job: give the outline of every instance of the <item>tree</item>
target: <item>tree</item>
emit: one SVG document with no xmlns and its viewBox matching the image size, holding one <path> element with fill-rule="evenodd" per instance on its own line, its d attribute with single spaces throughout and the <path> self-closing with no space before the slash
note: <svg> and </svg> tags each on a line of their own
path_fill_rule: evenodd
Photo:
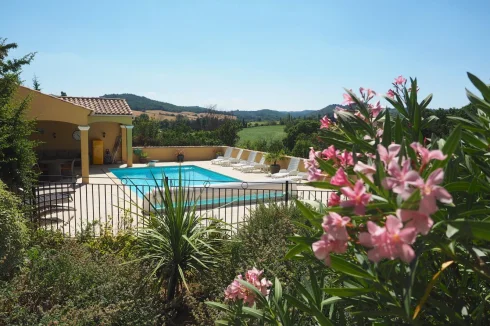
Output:
<svg viewBox="0 0 490 326">
<path fill-rule="evenodd" d="M 63 91 L 61 91 L 61 96 L 67 96 L 67 94 Z"/>
<path fill-rule="evenodd" d="M 0 80 L 0 179 L 10 188 L 17 186 L 28 188 L 36 176 L 36 172 L 33 169 L 36 159 L 34 148 L 37 143 L 28 139 L 34 130 L 34 121 L 27 119 L 25 114 L 29 107 L 29 97 L 22 100 L 16 100 L 15 97 L 20 81 L 19 77 L 22 66 L 30 63 L 34 56 L 34 52 L 26 55 L 20 59 L 6 59 L 8 54 L 9 50 L 17 48 L 17 44 L 13 43 L 7 44 L 3 38 L 0 42 Z"/>
<path fill-rule="evenodd" d="M 219 139 L 222 143 L 224 145 L 230 146 L 234 146 L 237 142 L 239 139 L 238 133 L 242 128 L 242 127 L 241 123 L 234 120 L 228 119 L 221 127 L 216 130 L 216 133 Z"/>
<path fill-rule="evenodd" d="M 41 85 L 36 75 L 34 75 L 33 80 L 33 89 L 37 91 L 41 91 Z"/>
</svg>

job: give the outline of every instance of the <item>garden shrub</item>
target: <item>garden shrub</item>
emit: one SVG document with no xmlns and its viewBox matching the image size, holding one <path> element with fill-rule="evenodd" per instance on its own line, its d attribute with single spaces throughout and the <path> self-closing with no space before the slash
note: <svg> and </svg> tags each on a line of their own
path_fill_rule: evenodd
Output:
<svg viewBox="0 0 490 326">
<path fill-rule="evenodd" d="M 7 190 L 4 184 L 0 180 L 0 279 L 4 279 L 10 276 L 19 263 L 22 261 L 24 250 L 28 242 L 28 231 L 25 223 L 23 219 L 23 215 L 19 207 L 20 203 L 19 199 L 13 194 Z"/>
<path fill-rule="evenodd" d="M 56 235 L 44 233 L 48 240 L 43 239 L 28 250 L 26 263 L 22 271 L 8 283 L 0 284 L 0 325 L 31 325 L 35 324 L 48 325 L 153 325 L 163 323 L 165 319 L 164 312 L 170 313 L 172 308 L 166 307 L 159 294 L 155 294 L 144 284 L 139 281 L 145 270 L 143 266 L 126 263 L 122 257 L 111 254 L 94 254 L 93 249 L 82 243 L 72 240 L 64 240 L 61 244 L 51 239 L 57 239 Z M 37 239 L 41 238 L 42 234 L 37 234 Z M 50 248 L 53 244 L 57 249 Z"/>
<path fill-rule="evenodd" d="M 252 267 L 267 271 L 268 279 L 280 278 L 285 283 L 292 284 L 292 279 L 302 279 L 308 272 L 308 267 L 306 263 L 283 259 L 288 250 L 288 236 L 302 232 L 295 226 L 294 221 L 303 221 L 304 219 L 300 211 L 293 205 L 288 206 L 273 204 L 261 205 L 251 212 L 238 232 L 222 249 L 222 255 L 225 259 L 219 268 L 209 273 L 211 277 L 195 279 L 197 283 L 186 297 L 186 305 L 193 307 L 191 312 L 197 325 L 213 325 L 218 313 L 205 305 L 203 301 L 210 300 L 222 301 L 224 297 L 224 288 L 239 274 Z M 283 291 L 288 291 L 286 284 Z"/>
</svg>

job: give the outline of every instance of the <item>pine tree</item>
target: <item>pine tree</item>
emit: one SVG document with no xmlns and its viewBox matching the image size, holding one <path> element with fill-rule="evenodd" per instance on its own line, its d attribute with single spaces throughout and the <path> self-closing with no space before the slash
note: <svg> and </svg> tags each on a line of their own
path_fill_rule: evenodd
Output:
<svg viewBox="0 0 490 326">
<path fill-rule="evenodd" d="M 61 91 L 61 96 L 67 96 L 67 94 L 63 91 Z"/>
<path fill-rule="evenodd" d="M 34 121 L 27 119 L 25 114 L 29 107 L 29 98 L 18 101 L 15 97 L 20 81 L 19 77 L 22 66 L 30 63 L 34 57 L 34 53 L 31 53 L 19 59 L 7 59 L 8 52 L 12 49 L 18 48 L 16 43 L 6 43 L 6 39 L 0 39 L 0 148 L 0 179 L 11 188 L 18 186 L 28 188 L 35 177 L 36 173 L 33 169 L 36 159 L 34 148 L 37 143 L 28 139 L 34 130 Z"/>
<path fill-rule="evenodd" d="M 33 89 L 37 91 L 41 91 L 41 85 L 36 75 L 34 75 L 33 80 Z"/>
</svg>

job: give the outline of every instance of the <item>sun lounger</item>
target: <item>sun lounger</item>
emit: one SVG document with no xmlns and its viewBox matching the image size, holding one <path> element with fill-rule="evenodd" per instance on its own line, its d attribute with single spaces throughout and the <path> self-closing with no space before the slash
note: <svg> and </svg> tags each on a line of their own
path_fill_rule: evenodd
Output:
<svg viewBox="0 0 490 326">
<path fill-rule="evenodd" d="M 235 169 L 240 170 L 242 167 L 250 165 L 253 163 L 254 163 L 257 153 L 256 151 L 251 151 L 247 160 L 242 160 L 238 163 L 231 164 L 232 168 Z"/>
<path fill-rule="evenodd" d="M 282 178 L 292 176 L 296 176 L 298 173 L 298 169 L 300 161 L 300 159 L 295 157 L 292 157 L 290 161 L 287 169 L 282 169 L 277 173 L 271 175 L 272 178 Z"/>
<path fill-rule="evenodd" d="M 257 171 L 262 172 L 266 171 L 269 166 L 265 164 L 265 154 L 263 154 L 261 160 L 257 163 L 253 162 L 252 164 L 245 166 L 241 167 L 240 170 L 245 173 L 249 173 Z"/>
<path fill-rule="evenodd" d="M 225 156 L 219 156 L 215 159 L 212 159 L 211 162 L 213 164 L 219 164 L 221 161 L 226 160 L 230 158 L 233 150 L 233 147 L 228 147 L 225 152 L 224 155 Z"/>
<path fill-rule="evenodd" d="M 299 183 L 300 182 L 303 180 L 307 180 L 308 174 L 307 172 L 299 172 L 297 175 L 288 177 L 287 179 L 291 181 Z"/>
<path fill-rule="evenodd" d="M 217 164 L 221 164 L 219 165 L 226 167 L 230 167 L 232 163 L 236 163 L 240 162 L 241 156 L 243 152 L 243 149 L 240 149 L 236 157 L 234 158 L 230 158 L 222 161 Z"/>
</svg>

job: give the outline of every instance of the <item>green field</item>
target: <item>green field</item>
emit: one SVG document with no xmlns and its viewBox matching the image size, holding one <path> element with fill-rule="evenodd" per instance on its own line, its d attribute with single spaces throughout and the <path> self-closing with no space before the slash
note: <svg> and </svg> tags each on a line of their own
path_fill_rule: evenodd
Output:
<svg viewBox="0 0 490 326">
<path fill-rule="evenodd" d="M 240 138 L 239 143 L 245 142 L 245 141 L 249 140 L 253 142 L 258 139 L 265 139 L 269 140 L 276 139 L 282 139 L 287 135 L 284 131 L 285 126 L 281 125 L 276 125 L 272 126 L 265 126 L 246 128 L 242 129 L 238 134 Z"/>
</svg>

